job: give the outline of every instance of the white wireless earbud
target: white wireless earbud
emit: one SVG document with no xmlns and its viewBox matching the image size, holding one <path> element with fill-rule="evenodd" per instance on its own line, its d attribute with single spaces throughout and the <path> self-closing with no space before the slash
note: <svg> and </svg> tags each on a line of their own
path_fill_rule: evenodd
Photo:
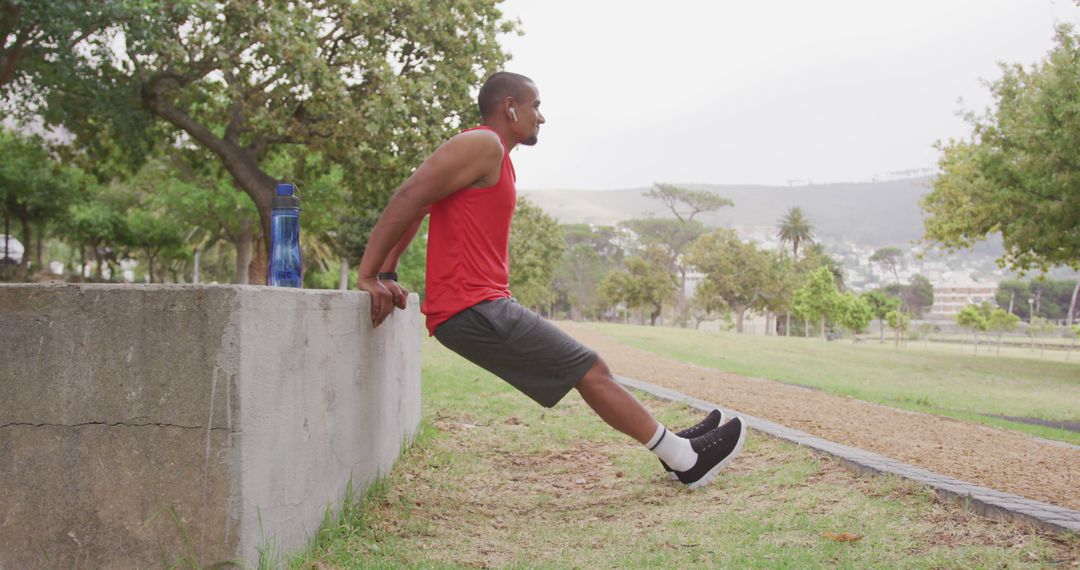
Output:
<svg viewBox="0 0 1080 570">
<path fill-rule="evenodd" d="M 511 107 L 510 109 L 509 107 L 509 113 L 513 121 L 517 122 L 518 120 L 517 114 L 515 109 Z"/>
</svg>

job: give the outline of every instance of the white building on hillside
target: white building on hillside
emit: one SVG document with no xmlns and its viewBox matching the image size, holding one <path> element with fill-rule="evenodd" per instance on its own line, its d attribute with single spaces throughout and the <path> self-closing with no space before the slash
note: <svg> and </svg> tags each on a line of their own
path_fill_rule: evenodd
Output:
<svg viewBox="0 0 1080 570">
<path fill-rule="evenodd" d="M 930 318 L 951 318 L 958 314 L 965 307 L 969 305 L 976 305 L 986 302 L 995 303 L 995 298 L 998 288 L 997 283 L 979 283 L 971 281 L 967 282 L 957 282 L 934 284 L 934 301 L 930 311 Z"/>
</svg>

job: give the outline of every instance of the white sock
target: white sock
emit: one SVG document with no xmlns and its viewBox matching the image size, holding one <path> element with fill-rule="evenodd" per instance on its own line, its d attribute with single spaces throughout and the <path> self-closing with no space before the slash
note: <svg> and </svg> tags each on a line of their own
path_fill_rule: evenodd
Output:
<svg viewBox="0 0 1080 570">
<path fill-rule="evenodd" d="M 674 433 L 667 430 L 662 424 L 658 424 L 657 430 L 653 437 L 645 445 L 670 467 L 677 471 L 686 471 L 695 465 L 698 455 L 692 448 L 689 440 L 678 436 Z"/>
</svg>

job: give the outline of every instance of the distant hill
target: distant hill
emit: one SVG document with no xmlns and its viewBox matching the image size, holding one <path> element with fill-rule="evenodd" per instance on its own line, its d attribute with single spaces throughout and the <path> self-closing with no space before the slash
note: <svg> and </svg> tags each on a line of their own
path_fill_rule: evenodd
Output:
<svg viewBox="0 0 1080 570">
<path fill-rule="evenodd" d="M 901 246 L 922 237 L 923 229 L 919 199 L 930 191 L 930 176 L 885 182 L 828 184 L 789 187 L 738 185 L 709 185 L 687 184 L 682 186 L 716 193 L 732 200 L 734 205 L 714 214 L 698 215 L 706 225 L 733 227 L 745 233 L 775 233 L 778 220 L 793 206 L 800 206 L 814 225 L 818 237 L 823 240 L 841 240 L 872 247 Z M 563 223 L 586 223 L 609 225 L 632 218 L 649 216 L 670 217 L 659 202 L 643 196 L 648 187 L 622 190 L 596 191 L 568 190 L 534 190 L 521 193 Z"/>
</svg>

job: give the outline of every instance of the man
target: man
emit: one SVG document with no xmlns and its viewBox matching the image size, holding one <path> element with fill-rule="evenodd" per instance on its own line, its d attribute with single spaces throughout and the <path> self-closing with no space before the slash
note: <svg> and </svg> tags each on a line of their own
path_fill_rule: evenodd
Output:
<svg viewBox="0 0 1080 570">
<path fill-rule="evenodd" d="M 739 453 L 745 439 L 745 422 L 737 417 L 723 424 L 723 414 L 716 410 L 698 425 L 676 434 L 668 432 L 629 392 L 616 382 L 604 361 L 597 354 L 513 300 L 508 287 L 508 244 L 511 220 L 516 202 L 515 174 L 509 154 L 518 144 L 535 145 L 543 122 L 537 86 L 525 76 L 501 71 L 489 77 L 478 94 L 482 125 L 454 136 L 428 157 L 394 194 L 372 232 L 359 268 L 358 287 L 371 295 L 372 326 L 379 326 L 395 306 L 404 309 L 408 293 L 396 283 L 395 265 L 417 231 L 423 217 L 431 213 L 427 259 L 426 296 L 422 309 L 427 318 L 427 330 L 448 348 L 497 375 L 545 407 L 554 406 L 570 389 L 577 389 L 589 406 L 608 424 L 647 446 L 682 483 L 693 489 L 706 484 Z"/>
</svg>

